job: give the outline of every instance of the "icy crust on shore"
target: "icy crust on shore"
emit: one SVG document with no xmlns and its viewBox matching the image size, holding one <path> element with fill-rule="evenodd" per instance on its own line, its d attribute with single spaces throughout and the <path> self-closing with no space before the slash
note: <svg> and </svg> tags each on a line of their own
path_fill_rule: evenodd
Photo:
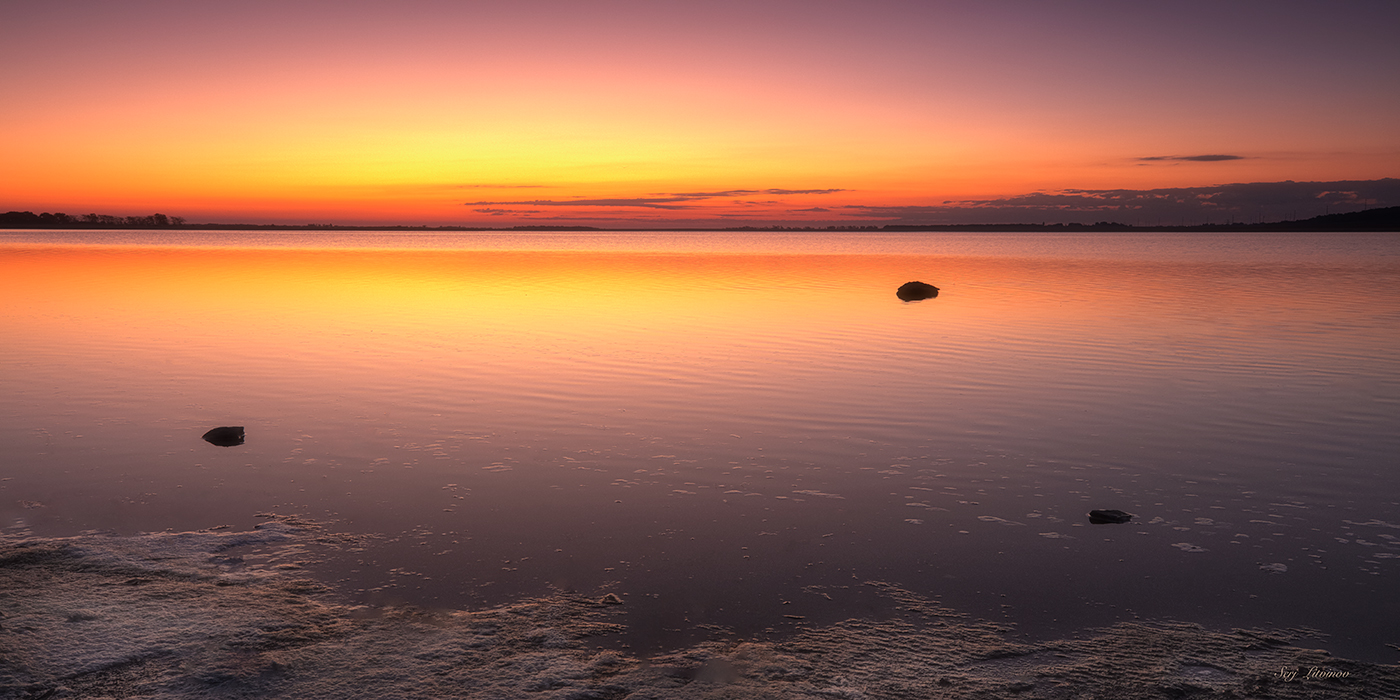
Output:
<svg viewBox="0 0 1400 700">
<path fill-rule="evenodd" d="M 827 627 L 802 629 L 780 641 L 715 641 L 666 655 L 642 657 L 598 647 L 595 637 L 617 631 L 626 622 L 627 606 L 566 592 L 481 611 L 428 612 L 412 609 L 369 609 L 338 604 L 327 587 L 295 576 L 309 545 L 335 539 L 313 524 L 280 517 L 246 533 L 165 533 L 132 537 L 2 538 L 0 547 L 0 698 L 490 698 L 494 699 L 907 698 L 1067 699 L 1072 698 L 1400 698 L 1400 667 L 1347 661 L 1291 644 L 1299 635 L 1288 631 L 1236 630 L 1225 634 L 1181 623 L 1133 623 L 1086 631 L 1075 638 L 1030 644 L 1015 642 L 1003 626 L 977 621 L 888 584 L 870 583 L 899 603 L 907 618 L 879 622 L 852 620 Z"/>
</svg>

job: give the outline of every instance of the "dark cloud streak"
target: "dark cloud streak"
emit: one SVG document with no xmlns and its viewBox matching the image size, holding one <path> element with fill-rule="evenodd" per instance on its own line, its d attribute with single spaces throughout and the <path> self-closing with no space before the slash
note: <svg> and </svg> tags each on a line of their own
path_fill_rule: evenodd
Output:
<svg viewBox="0 0 1400 700">
<path fill-rule="evenodd" d="M 1400 205 L 1400 178 L 1362 181 L 1239 183 L 1218 186 L 1137 190 L 1118 189 L 1110 190 L 1070 189 L 983 200 L 945 201 L 938 205 L 896 206 L 848 205 L 838 208 L 845 219 L 865 218 L 900 224 L 1027 223 L 1057 223 L 1111 221 L 1128 224 L 1249 222 L 1308 218 L 1321 214 Z"/>
<path fill-rule="evenodd" d="M 542 212 L 539 210 L 526 210 L 508 209 L 486 208 L 478 208 L 473 211 L 491 216 L 523 215 L 528 214 L 537 214 Z"/>
<path fill-rule="evenodd" d="M 745 196 L 760 194 L 777 195 L 822 195 L 850 191 L 842 188 L 824 189 L 811 189 L 797 190 L 772 188 L 770 189 L 746 190 L 727 190 L 711 192 L 671 193 L 659 193 L 667 196 L 671 196 L 701 199 L 726 197 Z"/>
<path fill-rule="evenodd" d="M 467 206 L 534 206 L 567 207 L 573 206 L 584 207 L 634 207 L 673 210 L 690 209 L 689 205 L 678 203 L 692 201 L 682 197 L 666 197 L 664 198 L 626 198 L 604 199 L 568 200 L 491 201 L 469 202 L 463 204 Z"/>
<path fill-rule="evenodd" d="M 1198 187 L 1143 189 L 1063 189 L 987 199 L 947 200 L 914 205 L 865 204 L 857 202 L 800 208 L 783 207 L 783 202 L 736 199 L 735 195 L 777 190 L 737 190 L 681 193 L 631 198 L 473 202 L 478 214 L 501 218 L 507 215 L 575 222 L 596 221 L 624 228 L 653 225 L 687 226 L 730 225 L 741 220 L 753 225 L 903 225 L 1093 223 L 1104 221 L 1135 225 L 1183 225 L 1293 220 L 1379 207 L 1400 206 L 1400 178 L 1358 181 L 1238 183 Z M 844 190 L 787 190 L 812 194 L 825 194 Z M 758 206 L 773 206 L 766 212 Z"/>
<path fill-rule="evenodd" d="M 1136 160 L 1142 161 L 1180 161 L 1203 162 L 1212 162 L 1242 160 L 1247 158 L 1245 156 L 1217 154 L 1209 154 L 1207 155 L 1179 156 L 1163 156 L 1141 157 Z"/>
<path fill-rule="evenodd" d="M 492 201 L 464 202 L 465 206 L 478 207 L 513 206 L 586 207 L 625 207 L 670 210 L 678 210 L 694 208 L 685 203 L 717 198 L 738 197 L 758 194 L 779 195 L 822 195 L 848 191 L 847 189 L 830 189 L 791 190 L 787 189 L 729 190 L 712 192 L 658 193 L 651 197 L 560 200 Z M 756 202 L 744 202 L 749 205 Z"/>
</svg>

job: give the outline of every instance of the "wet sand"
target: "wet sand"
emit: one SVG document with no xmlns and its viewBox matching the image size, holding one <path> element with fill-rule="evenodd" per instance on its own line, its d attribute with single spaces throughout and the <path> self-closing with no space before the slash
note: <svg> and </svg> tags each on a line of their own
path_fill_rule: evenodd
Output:
<svg viewBox="0 0 1400 700">
<path fill-rule="evenodd" d="M 330 586 L 305 578 L 304 566 L 323 547 L 355 547 L 354 539 L 297 518 L 271 516 L 250 532 L 205 531 L 116 537 L 96 533 L 67 538 L 0 537 L 0 698 L 630 698 L 1036 698 L 1400 698 L 1400 666 L 1349 661 L 1306 646 L 1307 630 L 1209 630 L 1183 622 L 1125 623 L 1034 644 L 1016 641 L 1009 627 L 974 619 L 883 582 L 866 583 L 898 604 L 905 617 L 882 621 L 850 620 L 769 639 L 722 639 L 655 656 L 603 647 L 628 624 L 627 591 L 562 592 L 483 610 L 447 611 L 351 606 Z"/>
</svg>

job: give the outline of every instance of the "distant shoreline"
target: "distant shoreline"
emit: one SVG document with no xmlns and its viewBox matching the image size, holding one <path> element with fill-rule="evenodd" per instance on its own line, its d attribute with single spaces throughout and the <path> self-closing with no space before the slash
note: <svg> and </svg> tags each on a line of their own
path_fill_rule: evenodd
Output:
<svg viewBox="0 0 1400 700">
<path fill-rule="evenodd" d="M 307 224 L 170 223 L 166 224 L 87 222 L 60 215 L 13 211 L 0 215 L 0 229 L 228 231 L 237 230 L 295 231 L 501 232 L 785 232 L 810 233 L 859 232 L 1043 232 L 1047 233 L 1080 232 L 1400 232 L 1400 206 L 1318 216 L 1307 219 L 1247 224 L 1243 223 L 1151 226 L 1133 225 L 1114 222 L 1037 224 L 904 224 L 829 226 L 652 227 L 628 228 L 608 228 L 580 226 L 527 225 L 508 227 L 443 226 Z"/>
</svg>

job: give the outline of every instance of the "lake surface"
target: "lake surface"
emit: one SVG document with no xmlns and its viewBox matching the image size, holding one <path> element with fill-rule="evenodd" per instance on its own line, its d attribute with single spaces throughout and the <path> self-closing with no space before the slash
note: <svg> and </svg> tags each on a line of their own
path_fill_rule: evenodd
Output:
<svg viewBox="0 0 1400 700">
<path fill-rule="evenodd" d="M 555 587 L 623 592 L 635 647 L 670 647 L 713 633 L 745 635 L 892 611 L 861 583 L 887 581 L 1038 638 L 1120 620 L 1170 618 L 1213 626 L 1308 626 L 1330 635 L 1319 644 L 1340 655 L 1394 663 L 1400 636 L 1400 328 L 1400 234 L 1017 234 L 78 232 L 0 231 L 0 515 L 11 530 L 44 535 L 249 527 L 263 511 L 334 520 L 337 529 L 383 535 L 361 551 L 334 555 L 317 570 L 364 603 L 456 607 L 490 605 Z M 247 444 L 222 449 L 199 439 L 209 427 L 245 425 Z M 942 288 L 936 299 L 902 303 L 894 289 L 914 279 Z M 1128 525 L 1090 525 L 1085 513 L 1099 507 L 1135 513 Z"/>
</svg>

